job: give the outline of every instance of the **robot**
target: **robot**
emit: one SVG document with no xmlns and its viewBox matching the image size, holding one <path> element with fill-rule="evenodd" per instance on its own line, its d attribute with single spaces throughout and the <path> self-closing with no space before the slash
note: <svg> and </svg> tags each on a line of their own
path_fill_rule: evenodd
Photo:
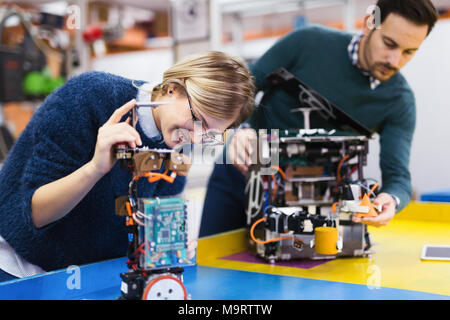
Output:
<svg viewBox="0 0 450 320">
<path fill-rule="evenodd" d="M 251 247 L 254 253 L 271 263 L 276 261 L 298 259 L 332 259 L 345 256 L 368 256 L 371 252 L 371 239 L 365 225 L 351 221 L 353 216 L 376 216 L 381 209 L 372 203 L 378 190 L 378 183 L 374 180 L 364 178 L 363 169 L 367 162 L 368 144 L 372 132 L 284 69 L 281 69 L 267 76 L 273 85 L 283 89 L 299 100 L 300 107 L 293 112 L 303 112 L 304 129 L 280 130 L 276 133 L 263 138 L 262 149 L 270 150 L 270 154 L 279 154 L 279 162 L 276 166 L 272 165 L 270 159 L 261 152 L 259 162 L 266 165 L 256 165 L 251 168 L 247 180 L 246 191 L 247 201 L 246 216 Z M 317 112 L 336 129 L 310 128 L 309 118 L 310 112 Z M 271 169 L 270 174 L 262 174 L 263 170 Z M 347 129 L 352 129 L 356 134 L 350 133 Z"/>
<path fill-rule="evenodd" d="M 131 148 L 126 144 L 116 144 L 115 149 L 115 156 L 120 162 L 121 168 L 130 171 L 130 181 L 127 196 L 117 197 L 116 202 L 116 214 L 126 217 L 126 224 L 128 231 L 128 251 L 127 272 L 120 274 L 122 280 L 120 299 L 133 300 L 141 299 L 146 300 L 186 300 L 190 298 L 183 283 L 183 267 L 193 265 L 194 261 L 187 257 L 187 213 L 185 199 L 178 197 L 139 198 L 137 187 L 139 179 L 147 179 L 148 183 L 153 183 L 162 179 L 172 184 L 177 175 L 186 175 L 189 170 L 190 166 L 182 155 L 171 149 Z M 162 103 L 143 103 L 139 100 L 130 115 L 134 128 L 136 124 L 136 107 L 154 107 Z"/>
</svg>

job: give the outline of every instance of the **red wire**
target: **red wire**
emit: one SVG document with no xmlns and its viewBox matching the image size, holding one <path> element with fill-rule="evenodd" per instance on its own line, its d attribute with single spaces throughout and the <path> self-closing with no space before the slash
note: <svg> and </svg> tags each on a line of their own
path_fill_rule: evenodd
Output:
<svg viewBox="0 0 450 320">
<path fill-rule="evenodd" d="M 350 175 L 348 176 L 351 176 L 355 173 L 353 172 L 357 172 L 355 171 L 359 168 L 358 167 L 356 164 L 352 169 Z"/>
</svg>

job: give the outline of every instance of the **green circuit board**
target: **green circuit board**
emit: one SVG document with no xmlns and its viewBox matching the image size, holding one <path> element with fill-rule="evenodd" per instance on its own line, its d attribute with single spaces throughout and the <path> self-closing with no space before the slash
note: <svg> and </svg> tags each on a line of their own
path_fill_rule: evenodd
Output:
<svg viewBox="0 0 450 320">
<path fill-rule="evenodd" d="M 187 218 L 185 201 L 181 198 L 174 197 L 172 198 L 141 199 L 141 203 L 145 217 L 144 237 L 145 245 L 145 268 L 149 269 L 167 267 L 191 265 L 193 262 L 187 259 L 187 241 L 186 218 Z"/>
</svg>

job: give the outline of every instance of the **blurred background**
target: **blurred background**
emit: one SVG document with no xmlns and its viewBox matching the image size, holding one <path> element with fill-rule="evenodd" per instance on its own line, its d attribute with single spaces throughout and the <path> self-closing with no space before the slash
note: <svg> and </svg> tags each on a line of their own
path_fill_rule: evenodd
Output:
<svg viewBox="0 0 450 320">
<path fill-rule="evenodd" d="M 242 57 L 249 63 L 259 57 L 282 36 L 297 28 L 313 23 L 355 32 L 361 29 L 362 20 L 369 6 L 377 2 L 364 0 L 190 0 L 62 1 L 31 0 L 27 1 L 0 1 L 0 161 L 4 160 L 11 147 L 45 97 L 71 77 L 90 70 L 104 71 L 130 78 L 148 81 L 160 81 L 165 70 L 175 62 L 189 54 L 209 50 L 220 50 Z M 402 71 L 415 92 L 417 104 L 417 125 L 412 150 L 410 166 L 415 200 L 427 192 L 450 187 L 450 171 L 447 166 L 450 158 L 450 139 L 447 130 L 450 113 L 449 76 L 450 70 L 450 0 L 433 0 L 440 13 L 440 20 L 415 57 Z M 192 237 L 196 235 L 199 225 L 206 186 L 213 165 L 195 164 L 189 174 L 186 195 L 190 202 Z M 381 179 L 378 163 L 379 144 L 376 138 L 370 144 L 370 154 L 365 176 Z"/>
</svg>

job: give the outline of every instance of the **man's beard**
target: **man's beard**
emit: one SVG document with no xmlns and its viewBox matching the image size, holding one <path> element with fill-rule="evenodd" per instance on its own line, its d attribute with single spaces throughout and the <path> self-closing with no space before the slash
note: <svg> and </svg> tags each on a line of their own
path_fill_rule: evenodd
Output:
<svg viewBox="0 0 450 320">
<path fill-rule="evenodd" d="M 368 67 L 368 71 L 370 75 L 378 80 L 383 82 L 387 81 L 399 71 L 396 67 L 391 66 L 389 63 L 377 62 L 370 64 L 369 60 L 370 42 L 370 41 L 375 30 L 372 30 L 367 38 L 363 54 L 365 60 Z M 389 78 L 378 78 L 375 72 L 377 70 L 379 70 L 379 72 L 383 74 L 385 72 L 389 73 L 385 76 Z M 383 69 L 385 69 L 385 71 L 379 69 Z"/>
<path fill-rule="evenodd" d="M 381 81 L 386 81 L 388 80 L 398 72 L 398 68 L 393 67 L 389 64 L 388 63 L 376 62 L 370 67 L 369 72 L 371 75 Z M 388 78 L 387 79 L 385 78 L 381 79 L 375 76 L 375 70 L 377 70 Z"/>
</svg>

